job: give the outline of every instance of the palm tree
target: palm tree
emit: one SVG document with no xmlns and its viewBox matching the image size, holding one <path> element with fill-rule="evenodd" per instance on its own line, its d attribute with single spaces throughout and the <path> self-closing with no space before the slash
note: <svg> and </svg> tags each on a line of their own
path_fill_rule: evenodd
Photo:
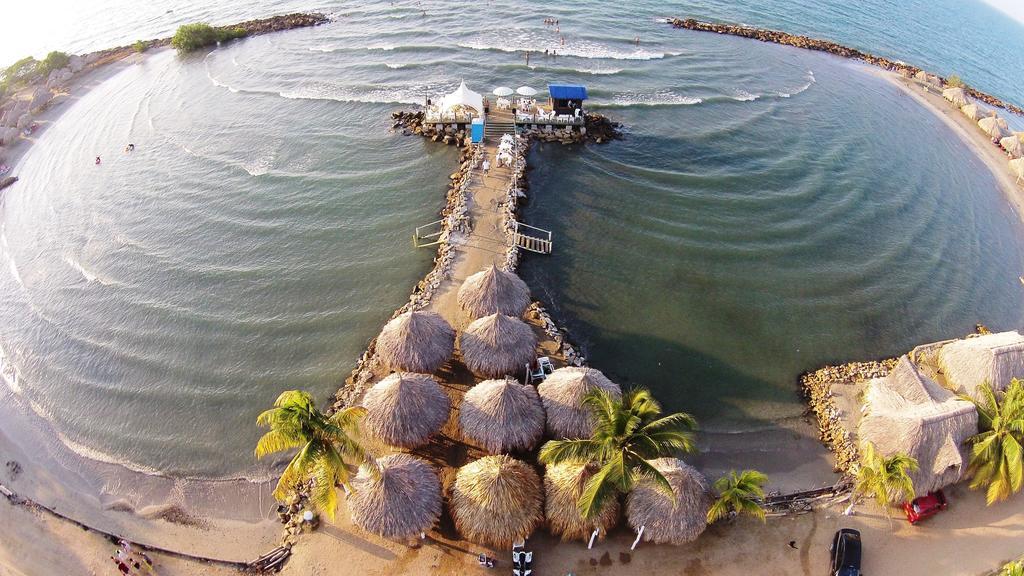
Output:
<svg viewBox="0 0 1024 576">
<path fill-rule="evenodd" d="M 974 475 L 969 487 L 976 489 L 987 486 L 986 501 L 988 505 L 1007 498 L 1012 494 L 1021 490 L 1023 477 L 1022 448 L 1024 441 L 1024 381 L 1014 378 L 1000 399 L 990 385 L 977 388 L 982 397 L 981 401 L 972 400 L 977 407 L 980 432 L 967 440 L 972 444 L 968 473 Z"/>
<path fill-rule="evenodd" d="M 654 482 L 659 489 L 674 498 L 674 493 L 667 479 L 648 461 L 693 450 L 693 431 L 696 427 L 696 420 L 686 413 L 677 413 L 662 417 L 662 408 L 647 389 L 632 389 L 618 398 L 598 388 L 584 398 L 583 403 L 595 418 L 595 430 L 590 439 L 555 440 L 544 443 L 539 454 L 540 462 L 547 465 L 567 461 L 594 462 L 601 468 L 586 482 L 578 503 L 581 515 L 588 520 L 597 517 L 605 504 L 617 495 L 630 492 L 639 480 L 648 479 Z"/>
<path fill-rule="evenodd" d="M 895 502 L 914 497 L 913 482 L 908 473 L 918 470 L 918 460 L 903 454 L 895 454 L 887 458 L 876 451 L 874 444 L 868 442 L 863 445 L 860 465 L 856 472 L 852 501 L 847 510 L 848 514 L 862 496 L 871 495 L 888 516 L 891 505 Z"/>
<path fill-rule="evenodd" d="M 271 428 L 259 440 L 255 450 L 256 458 L 294 448 L 300 448 L 283 472 L 273 494 L 278 500 L 284 500 L 290 491 L 311 480 L 309 500 L 320 510 L 333 520 L 337 501 L 335 489 L 337 483 L 349 487 L 349 465 L 373 464 L 373 459 L 354 437 L 358 431 L 358 422 L 365 412 L 363 407 L 348 407 L 328 416 L 318 410 L 310 394 L 304 391 L 293 390 L 283 392 L 276 400 L 273 408 L 260 414 L 257 419 L 257 425 Z"/>
<path fill-rule="evenodd" d="M 1003 566 L 998 576 L 1024 576 L 1024 562 L 1020 561 L 1012 561 Z"/>
<path fill-rule="evenodd" d="M 739 473 L 733 470 L 729 474 L 718 479 L 714 484 L 714 489 L 720 495 L 708 511 L 707 516 L 707 522 L 712 523 L 726 517 L 746 513 L 764 522 L 766 518 L 765 511 L 760 503 L 764 496 L 763 486 L 768 480 L 767 475 L 755 470 L 745 470 Z"/>
</svg>

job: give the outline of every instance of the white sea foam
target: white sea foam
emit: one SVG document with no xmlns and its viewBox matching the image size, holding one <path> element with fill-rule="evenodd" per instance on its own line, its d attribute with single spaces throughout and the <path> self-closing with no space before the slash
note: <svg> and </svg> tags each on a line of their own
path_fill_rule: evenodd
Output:
<svg viewBox="0 0 1024 576">
<path fill-rule="evenodd" d="M 743 102 L 746 101 L 752 101 L 756 100 L 761 96 L 756 94 L 752 94 L 743 90 L 735 90 L 736 94 L 732 98 L 732 99 Z"/>
<path fill-rule="evenodd" d="M 354 88 L 321 83 L 317 83 L 279 92 L 281 97 L 292 99 L 331 100 L 342 102 L 379 103 L 390 104 L 416 104 L 422 102 L 425 94 L 431 94 L 437 92 L 438 90 L 422 86 L 399 88 L 376 88 L 363 91 Z"/>
<path fill-rule="evenodd" d="M 404 68 L 408 65 L 404 63 L 392 64 L 394 63 L 385 63 L 385 67 L 392 69 L 400 69 Z"/>
<path fill-rule="evenodd" d="M 478 50 L 487 50 L 513 53 L 531 51 L 535 58 L 545 58 L 540 52 L 547 50 L 561 57 L 568 56 L 587 59 L 642 60 L 662 59 L 679 53 L 669 53 L 649 50 L 645 48 L 620 48 L 588 40 L 570 39 L 563 45 L 551 35 L 537 36 L 526 32 L 507 38 L 499 38 L 497 44 L 491 36 L 477 38 L 457 43 L 460 47 Z"/>
<path fill-rule="evenodd" d="M 17 370 L 13 364 L 9 360 L 6 350 L 0 344 L 0 378 L 15 395 L 22 395 L 22 390 L 19 384 L 19 378 Z"/>
<path fill-rule="evenodd" d="M 614 95 L 610 102 L 596 103 L 601 107 L 658 106 L 684 106 L 700 104 L 703 100 L 701 98 L 679 94 L 667 90 L 651 93 L 623 93 Z"/>
</svg>

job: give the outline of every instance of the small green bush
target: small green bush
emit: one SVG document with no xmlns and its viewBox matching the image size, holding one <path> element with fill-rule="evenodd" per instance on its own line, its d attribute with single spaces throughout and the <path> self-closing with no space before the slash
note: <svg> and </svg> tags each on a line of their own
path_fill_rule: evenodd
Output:
<svg viewBox="0 0 1024 576">
<path fill-rule="evenodd" d="M 946 84 L 952 87 L 966 87 L 966 85 L 959 76 L 954 74 L 950 76 L 946 79 Z"/>
<path fill-rule="evenodd" d="M 3 71 L 4 82 L 9 86 L 15 86 L 23 82 L 31 81 L 41 74 L 40 67 L 41 63 L 30 56 L 28 56 L 14 63 Z"/>
<path fill-rule="evenodd" d="M 70 58 L 68 54 L 58 51 L 51 51 L 38 66 L 39 71 L 42 75 L 46 75 L 55 70 L 62 69 L 68 65 Z"/>
<path fill-rule="evenodd" d="M 204 23 L 194 23 L 180 26 L 171 40 L 172 46 L 182 53 L 186 53 L 221 42 L 243 37 L 247 35 L 247 31 L 241 27 L 227 28 L 216 28 Z"/>
<path fill-rule="evenodd" d="M 142 53 L 146 51 L 149 47 L 149 43 L 145 41 L 141 40 L 137 40 L 133 45 L 133 49 L 138 53 Z"/>
</svg>

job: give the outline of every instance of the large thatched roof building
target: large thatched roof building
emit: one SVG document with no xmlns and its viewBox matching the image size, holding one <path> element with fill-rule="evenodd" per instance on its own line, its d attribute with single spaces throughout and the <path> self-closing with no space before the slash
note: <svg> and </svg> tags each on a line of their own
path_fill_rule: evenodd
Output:
<svg viewBox="0 0 1024 576">
<path fill-rule="evenodd" d="M 525 282 L 512 272 L 504 271 L 493 265 L 470 276 L 463 283 L 457 294 L 457 301 L 462 308 L 475 319 L 497 313 L 516 317 L 521 316 L 530 303 L 529 289 Z"/>
<path fill-rule="evenodd" d="M 389 369 L 393 370 L 422 373 L 433 373 L 452 356 L 454 348 L 455 332 L 443 317 L 433 312 L 425 311 L 410 311 L 399 315 L 386 324 L 377 339 L 376 346 L 377 356 Z"/>
<path fill-rule="evenodd" d="M 621 388 L 611 381 L 598 370 L 587 367 L 563 367 L 554 371 L 537 387 L 547 415 L 547 434 L 555 439 L 568 438 L 589 438 L 593 432 L 594 424 L 593 416 L 582 404 L 584 397 L 595 389 L 600 389 L 617 396 L 621 396 Z"/>
<path fill-rule="evenodd" d="M 543 436 L 545 419 L 543 408 L 535 388 L 510 378 L 495 380 L 487 380 L 476 385 L 465 394 L 459 412 L 460 425 L 465 438 L 478 444 L 491 453 L 514 452 L 531 450 Z"/>
<path fill-rule="evenodd" d="M 390 445 L 405 448 L 414 448 L 426 443 L 431 435 L 437 432 L 447 420 L 451 406 L 450 398 L 431 375 L 408 373 L 394 373 L 374 385 L 365 395 L 362 404 L 368 410 L 362 422 L 363 429 Z"/>
<path fill-rule="evenodd" d="M 460 336 L 459 345 L 465 365 L 476 375 L 494 378 L 523 372 L 536 357 L 537 338 L 532 328 L 522 320 L 501 314 L 493 314 L 476 320 L 470 324 Z"/>
<path fill-rule="evenodd" d="M 948 88 L 942 91 L 942 96 L 953 104 L 959 107 L 969 104 L 965 92 L 962 87 L 954 87 L 952 88 Z"/>
<path fill-rule="evenodd" d="M 548 466 L 544 475 L 545 497 L 545 513 L 551 533 L 560 536 L 563 541 L 572 540 L 588 541 L 595 528 L 599 530 L 599 540 L 604 538 L 617 523 L 620 509 L 618 499 L 612 498 L 596 518 L 592 520 L 585 520 L 579 510 L 578 501 L 587 482 L 598 469 L 596 465 L 570 461 Z"/>
<path fill-rule="evenodd" d="M 669 480 L 676 498 L 676 503 L 649 480 L 643 481 L 627 496 L 626 509 L 628 524 L 636 531 L 644 527 L 643 540 L 659 544 L 666 543 L 677 545 L 693 541 L 705 530 L 707 513 L 713 502 L 711 488 L 704 476 L 681 460 L 673 458 L 661 458 L 650 462 Z"/>
<path fill-rule="evenodd" d="M 543 499 L 541 482 L 535 471 L 530 465 L 505 455 L 486 456 L 459 469 L 450 494 L 450 511 L 456 527 L 461 535 L 472 542 L 506 550 L 515 542 L 526 539 L 543 521 L 542 510 Z"/>
<path fill-rule="evenodd" d="M 1010 331 L 962 339 L 943 345 L 938 354 L 938 365 L 946 380 L 948 386 L 957 391 L 978 398 L 977 388 L 989 382 L 997 391 L 1005 390 L 1012 378 L 1024 378 L 1024 336 L 1015 331 Z"/>
<path fill-rule="evenodd" d="M 441 483 L 433 467 L 421 459 L 404 453 L 385 456 L 377 461 L 381 472 L 376 476 L 363 467 L 352 481 L 353 490 L 347 499 L 353 523 L 370 532 L 386 538 L 409 538 L 431 529 L 439 519 L 442 509 Z"/>
<path fill-rule="evenodd" d="M 886 377 L 872 380 L 866 390 L 865 403 L 867 411 L 859 425 L 860 442 L 871 442 L 882 455 L 906 454 L 918 460 L 919 470 L 910 474 L 917 494 L 923 494 L 958 482 L 966 469 L 969 456 L 963 442 L 978 431 L 977 412 L 973 404 L 960 399 L 920 372 L 907 356 L 902 356 L 892 371 Z"/>
</svg>

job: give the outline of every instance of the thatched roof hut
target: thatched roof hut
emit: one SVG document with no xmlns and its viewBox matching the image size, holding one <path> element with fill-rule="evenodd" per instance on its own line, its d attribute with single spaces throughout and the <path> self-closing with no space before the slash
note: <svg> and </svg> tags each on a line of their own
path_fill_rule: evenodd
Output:
<svg viewBox="0 0 1024 576">
<path fill-rule="evenodd" d="M 462 536 L 475 543 L 501 549 L 507 549 L 515 542 L 526 539 L 543 521 L 542 510 L 543 499 L 541 482 L 531 465 L 504 455 L 485 457 L 468 464 L 459 469 L 450 494 L 450 511 L 456 527 Z"/>
<path fill-rule="evenodd" d="M 451 406 L 450 398 L 431 375 L 408 373 L 394 373 L 377 383 L 365 394 L 362 405 L 368 410 L 362 422 L 363 429 L 390 445 L 408 449 L 424 445 L 444 424 L 448 418 Z"/>
<path fill-rule="evenodd" d="M 531 327 L 521 320 L 502 314 L 493 314 L 476 320 L 470 324 L 460 336 L 459 345 L 465 365 L 475 374 L 485 377 L 499 377 L 522 372 L 536 357 L 537 338 Z"/>
<path fill-rule="evenodd" d="M 434 468 L 426 462 L 408 454 L 401 453 L 383 457 L 377 461 L 380 468 L 379 475 L 370 474 L 366 468 L 361 469 L 352 482 L 353 489 L 347 500 L 353 523 L 367 531 L 388 538 L 410 538 L 432 528 L 439 518 L 442 510 L 441 484 Z"/>
<path fill-rule="evenodd" d="M 994 115 L 980 119 L 978 122 L 979 127 L 989 136 L 995 138 L 1002 138 L 1007 131 L 1007 126 L 1005 120 Z"/>
<path fill-rule="evenodd" d="M 969 120 L 978 121 L 986 116 L 986 112 L 976 104 L 968 104 L 961 107 L 961 111 Z"/>
<path fill-rule="evenodd" d="M 643 481 L 627 496 L 626 509 L 628 524 L 636 531 L 644 527 L 643 540 L 659 544 L 666 543 L 677 545 L 693 541 L 705 530 L 707 513 L 713 502 L 713 498 L 710 485 L 701 473 L 677 458 L 660 458 L 650 462 L 669 480 L 676 497 L 676 503 L 649 480 Z"/>
<path fill-rule="evenodd" d="M 603 539 L 616 524 L 618 520 L 620 506 L 617 499 L 610 499 L 608 504 L 594 520 L 585 520 L 579 510 L 578 501 L 586 483 L 598 469 L 596 465 L 570 461 L 548 466 L 544 476 L 545 498 L 545 513 L 551 533 L 560 536 L 563 541 L 574 540 L 588 541 L 595 528 L 599 530 L 598 540 Z"/>
<path fill-rule="evenodd" d="M 1000 139 L 999 144 L 1004 150 L 1014 158 L 1021 158 L 1024 154 L 1024 143 L 1019 135 L 1014 134 Z"/>
<path fill-rule="evenodd" d="M 949 386 L 959 392 L 978 398 L 977 389 L 988 382 L 998 391 L 1005 390 L 1012 378 L 1024 378 L 1024 336 L 1015 331 L 1011 331 L 968 338 L 943 345 L 938 354 L 938 364 Z"/>
<path fill-rule="evenodd" d="M 422 373 L 433 373 L 453 355 L 455 332 L 445 319 L 438 314 L 427 311 L 410 311 L 399 315 L 386 324 L 377 339 L 376 350 L 379 359 L 391 370 Z"/>
<path fill-rule="evenodd" d="M 1018 158 L 1009 161 L 1009 166 L 1011 170 L 1018 179 L 1024 179 L 1024 159 Z"/>
<path fill-rule="evenodd" d="M 469 440 L 478 444 L 491 453 L 514 452 L 531 450 L 543 436 L 545 419 L 543 408 L 536 389 L 510 378 L 496 380 L 487 380 L 476 385 L 465 394 L 460 409 L 459 418 L 463 435 Z"/>
<path fill-rule="evenodd" d="M 959 107 L 969 104 L 965 92 L 962 87 L 954 87 L 952 88 L 948 88 L 942 91 L 942 96 L 953 104 Z"/>
<path fill-rule="evenodd" d="M 968 454 L 964 444 L 965 440 L 978 432 L 978 414 L 973 404 L 960 399 L 920 372 L 907 356 L 902 356 L 892 371 L 884 378 L 874 379 L 869 383 L 865 397 L 867 410 L 859 425 L 860 441 L 873 443 L 878 451 L 885 456 L 905 454 L 918 460 L 919 470 L 910 474 L 916 493 L 923 494 L 953 484 L 961 480 L 968 464 Z"/>
<path fill-rule="evenodd" d="M 525 282 L 512 272 L 504 271 L 493 265 L 470 276 L 463 283 L 457 294 L 457 302 L 467 313 L 476 318 L 498 313 L 516 317 L 521 316 L 530 303 L 529 289 Z"/>
<path fill-rule="evenodd" d="M 618 397 L 622 395 L 620 387 L 611 381 L 598 370 L 587 367 L 564 367 L 553 371 L 537 388 L 544 406 L 547 417 L 547 433 L 553 438 L 589 438 L 593 432 L 594 425 L 593 416 L 582 404 L 584 397 L 596 389 L 601 389 Z"/>
</svg>

